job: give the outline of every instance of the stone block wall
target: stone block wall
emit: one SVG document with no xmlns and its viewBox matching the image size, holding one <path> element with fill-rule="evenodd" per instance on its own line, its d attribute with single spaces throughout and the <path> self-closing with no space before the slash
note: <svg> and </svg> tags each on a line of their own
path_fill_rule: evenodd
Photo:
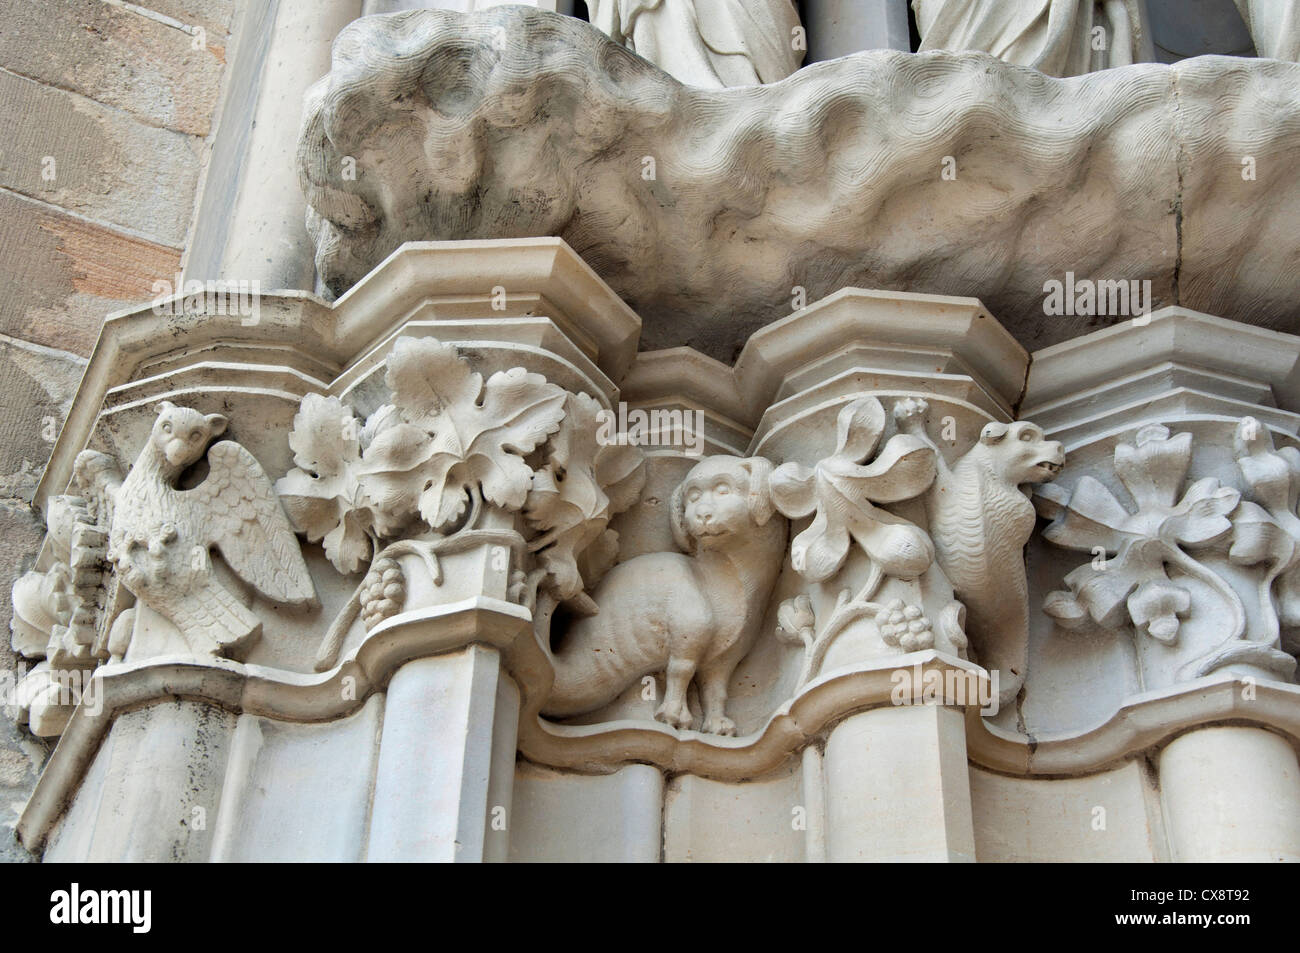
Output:
<svg viewBox="0 0 1300 953">
<path fill-rule="evenodd" d="M 5 590 L 34 563 L 44 530 L 29 503 L 105 315 L 151 297 L 155 280 L 173 281 L 181 268 L 216 127 L 239 0 L 0 0 L 0 110 L 7 132 L 0 156 L 0 320 L 0 546 L 0 584 Z M 13 838 L 12 824 L 48 753 L 48 746 L 0 718 L 0 861 L 30 859 Z M 11 609 L 7 599 L 0 606 L 0 670 L 16 669 L 7 637 Z"/>
</svg>

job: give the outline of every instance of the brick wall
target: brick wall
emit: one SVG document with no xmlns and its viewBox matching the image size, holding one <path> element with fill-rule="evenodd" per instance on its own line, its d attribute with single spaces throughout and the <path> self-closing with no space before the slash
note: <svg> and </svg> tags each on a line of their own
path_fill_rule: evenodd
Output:
<svg viewBox="0 0 1300 953">
<path fill-rule="evenodd" d="M 180 269 L 215 126 L 237 0 L 0 0 L 0 114 L 6 134 L 0 141 L 0 434 L 0 633 L 7 633 L 10 614 L 8 592 L 15 578 L 33 565 L 44 529 L 29 503 L 105 315 L 151 297 L 154 280 L 171 279 Z M 47 755 L 47 746 L 0 717 L 0 861 L 31 859 L 14 840 L 12 825 Z M 0 667 L 16 667 L 6 636 L 0 639 Z"/>
</svg>

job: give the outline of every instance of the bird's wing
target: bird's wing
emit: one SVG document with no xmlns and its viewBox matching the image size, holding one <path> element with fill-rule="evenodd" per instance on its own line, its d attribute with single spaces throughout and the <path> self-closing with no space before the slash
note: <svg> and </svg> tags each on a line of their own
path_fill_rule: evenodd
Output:
<svg viewBox="0 0 1300 953">
<path fill-rule="evenodd" d="M 115 492 L 124 479 L 116 461 L 107 454 L 89 449 L 80 452 L 74 463 L 73 483 L 92 508 L 96 519 L 101 526 L 108 527 L 112 525 Z"/>
<path fill-rule="evenodd" d="M 288 603 L 309 603 L 315 599 L 314 587 L 301 553 L 300 546 L 281 507 L 270 480 L 252 454 L 234 441 L 220 441 L 208 450 L 209 476 L 198 487 L 180 494 L 181 502 L 194 507 L 191 516 L 208 543 L 216 546 L 235 573 L 269 598 Z"/>
</svg>

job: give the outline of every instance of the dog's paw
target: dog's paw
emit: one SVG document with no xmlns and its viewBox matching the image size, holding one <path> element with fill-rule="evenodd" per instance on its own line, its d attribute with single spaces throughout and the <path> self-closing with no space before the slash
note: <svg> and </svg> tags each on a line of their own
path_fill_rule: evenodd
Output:
<svg viewBox="0 0 1300 953">
<path fill-rule="evenodd" d="M 666 701 L 655 713 L 655 719 L 680 730 L 687 730 L 691 728 L 693 721 L 693 717 L 686 703 L 670 708 Z"/>
<path fill-rule="evenodd" d="M 736 733 L 736 726 L 733 720 L 725 716 L 720 715 L 707 717 L 704 721 L 702 728 L 702 732 L 726 736 L 734 736 Z"/>
</svg>

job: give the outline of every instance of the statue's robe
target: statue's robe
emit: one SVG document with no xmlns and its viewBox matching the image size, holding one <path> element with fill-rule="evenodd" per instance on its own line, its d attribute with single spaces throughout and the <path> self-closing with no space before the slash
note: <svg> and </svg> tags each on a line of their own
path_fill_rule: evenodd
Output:
<svg viewBox="0 0 1300 953">
<path fill-rule="evenodd" d="M 605 33 L 687 85 L 716 88 L 771 83 L 784 78 L 799 68 L 804 55 L 803 42 L 796 43 L 795 30 L 801 25 L 792 0 L 588 0 L 591 22 Z"/>
<path fill-rule="evenodd" d="M 1295 0 L 1234 0 L 1251 34 L 1258 56 L 1295 62 L 1300 62 L 1300 3 Z"/>
<path fill-rule="evenodd" d="M 1060 77 L 1080 75 L 1097 70 L 1139 61 L 1140 19 L 1135 0 L 912 0 L 922 42 L 919 50 L 984 51 L 1006 62 L 1031 67 L 1049 75 Z M 1097 27 L 1103 28 L 1104 50 L 1097 50 L 1093 31 Z"/>
</svg>

